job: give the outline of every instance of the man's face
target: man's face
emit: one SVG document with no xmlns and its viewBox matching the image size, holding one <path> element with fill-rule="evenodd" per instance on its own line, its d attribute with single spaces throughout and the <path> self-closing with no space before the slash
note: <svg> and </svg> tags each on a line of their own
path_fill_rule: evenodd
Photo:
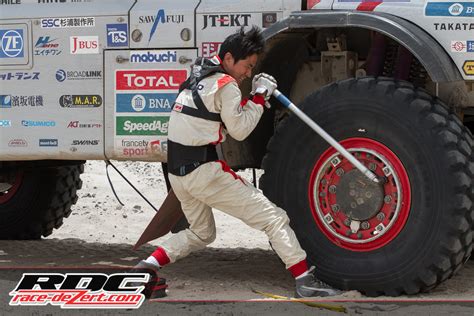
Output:
<svg viewBox="0 0 474 316">
<path fill-rule="evenodd" d="M 236 80 L 239 85 L 241 84 L 244 79 L 251 77 L 253 67 L 257 64 L 258 55 L 256 54 L 251 55 L 244 59 L 239 60 L 236 64 L 235 61 L 231 53 L 227 52 L 224 57 L 222 64 L 225 71 Z"/>
</svg>

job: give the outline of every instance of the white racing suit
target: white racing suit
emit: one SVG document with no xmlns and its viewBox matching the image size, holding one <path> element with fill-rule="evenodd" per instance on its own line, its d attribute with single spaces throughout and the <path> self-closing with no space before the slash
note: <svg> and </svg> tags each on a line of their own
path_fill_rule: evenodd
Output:
<svg viewBox="0 0 474 316">
<path fill-rule="evenodd" d="M 306 255 L 289 224 L 289 219 L 286 212 L 271 202 L 257 189 L 234 173 L 224 161 L 217 160 L 202 164 L 190 173 L 183 176 L 169 175 L 171 185 L 181 205 L 190 227 L 173 235 L 152 254 L 161 266 L 187 256 L 190 252 L 200 250 L 215 240 L 216 230 L 212 207 L 239 219 L 251 227 L 266 233 L 273 248 L 295 277 L 306 271 Z M 228 133 L 237 140 L 244 140 L 257 125 L 264 111 L 264 98 L 258 95 L 251 100 L 241 102 L 241 92 L 235 80 L 229 74 L 217 73 L 201 80 L 198 92 L 206 108 L 213 113 L 220 113 L 222 123 L 180 113 L 183 107 L 195 107 L 191 91 L 186 89 L 179 94 L 170 117 L 168 137 L 170 141 L 189 146 L 197 146 L 222 143 Z M 212 61 L 219 64 L 218 58 L 214 57 Z"/>
</svg>

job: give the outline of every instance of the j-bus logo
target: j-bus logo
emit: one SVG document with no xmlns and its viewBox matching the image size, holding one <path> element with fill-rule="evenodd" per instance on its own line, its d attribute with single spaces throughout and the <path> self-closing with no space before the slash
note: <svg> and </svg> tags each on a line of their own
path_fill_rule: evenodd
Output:
<svg viewBox="0 0 474 316">
<path fill-rule="evenodd" d="M 23 34 L 23 30 L 19 29 L 13 30 L 0 30 L 0 37 L 1 41 L 0 46 L 0 58 L 16 58 L 24 56 L 24 47 Z"/>
<path fill-rule="evenodd" d="M 38 305 L 45 306 L 49 304 L 63 308 L 139 308 L 146 297 L 141 293 L 144 288 L 144 284 L 149 281 L 150 275 L 145 273 L 119 273 L 108 275 L 101 273 L 68 273 L 64 274 L 56 273 L 24 273 L 22 278 L 15 289 L 8 294 L 12 297 L 9 303 L 12 306 L 24 305 L 27 306 Z"/>
</svg>

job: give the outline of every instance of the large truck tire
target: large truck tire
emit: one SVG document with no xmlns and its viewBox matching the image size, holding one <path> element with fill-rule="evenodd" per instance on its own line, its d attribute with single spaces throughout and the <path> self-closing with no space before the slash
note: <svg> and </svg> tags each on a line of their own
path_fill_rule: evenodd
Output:
<svg viewBox="0 0 474 316">
<path fill-rule="evenodd" d="M 407 83 L 384 78 L 362 78 L 346 80 L 327 86 L 307 97 L 301 106 L 302 110 L 340 142 L 366 166 L 385 179 L 382 184 L 377 185 L 366 178 L 313 131 L 292 114 L 280 124 L 268 147 L 268 152 L 263 162 L 264 174 L 262 181 L 264 193 L 274 202 L 286 210 L 302 247 L 306 250 L 310 262 L 316 266 L 317 276 L 324 281 L 345 290 L 358 290 L 369 296 L 413 294 L 430 290 L 456 273 L 471 254 L 474 192 L 472 183 L 474 175 L 473 136 L 463 125 L 460 120 L 437 99 Z"/>
<path fill-rule="evenodd" d="M 81 189 L 82 183 L 80 176 L 85 167 L 81 164 L 68 166 L 28 168 L 5 169 L 0 171 L 0 177 L 2 185 L 0 189 L 0 239 L 39 239 L 43 236 L 47 236 L 51 234 L 54 228 L 59 228 L 63 222 L 63 218 L 67 218 L 71 212 L 71 207 L 78 200 L 77 190 Z"/>
</svg>

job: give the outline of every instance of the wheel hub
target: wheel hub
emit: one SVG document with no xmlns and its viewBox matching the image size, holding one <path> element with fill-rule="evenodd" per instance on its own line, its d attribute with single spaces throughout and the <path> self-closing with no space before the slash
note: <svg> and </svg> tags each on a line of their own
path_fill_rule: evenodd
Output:
<svg viewBox="0 0 474 316">
<path fill-rule="evenodd" d="M 10 200 L 14 195 L 18 189 L 21 184 L 23 177 L 23 172 L 14 171 L 12 172 L 6 172 L 0 173 L 0 204 L 4 203 Z"/>
<path fill-rule="evenodd" d="M 388 243 L 399 234 L 408 217 L 411 197 L 410 186 L 407 173 L 397 156 L 384 145 L 374 140 L 362 138 L 352 138 L 340 142 L 343 146 L 371 171 L 380 178 L 384 178 L 385 182 L 377 183 L 371 181 L 357 169 L 344 157 L 331 148 L 322 154 L 316 163 L 310 178 L 309 194 L 310 204 L 316 223 L 326 237 L 339 246 L 354 251 L 368 251 L 379 248 Z"/>
<path fill-rule="evenodd" d="M 342 176 L 336 189 L 337 191 L 337 201 L 340 206 L 343 213 L 351 220 L 363 221 L 368 220 L 376 215 L 382 206 L 384 195 L 383 185 L 370 180 L 357 169 L 353 169 Z"/>
</svg>

